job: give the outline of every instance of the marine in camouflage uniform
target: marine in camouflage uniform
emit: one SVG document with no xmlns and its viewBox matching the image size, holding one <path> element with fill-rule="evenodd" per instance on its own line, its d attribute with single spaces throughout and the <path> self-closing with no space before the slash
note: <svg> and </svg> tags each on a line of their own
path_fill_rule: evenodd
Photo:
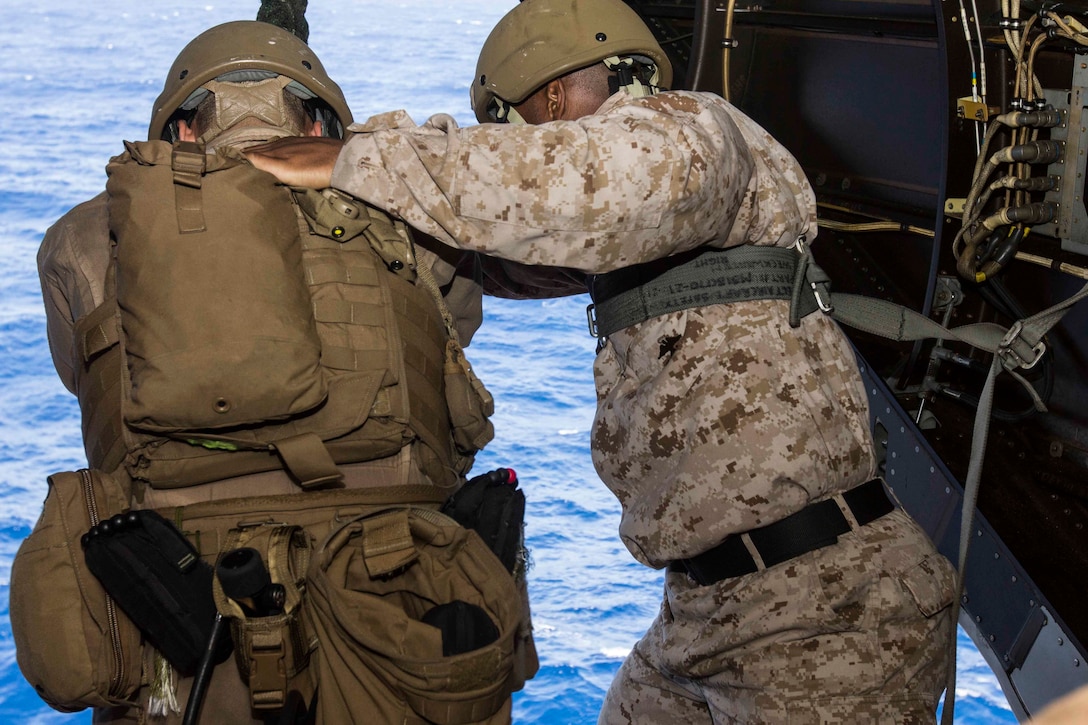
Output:
<svg viewBox="0 0 1088 725">
<path fill-rule="evenodd" d="M 601 477 L 622 503 L 621 539 L 640 562 L 667 571 L 661 612 L 622 666 L 605 700 L 600 723 L 755 722 L 932 722 L 946 673 L 954 570 L 902 508 L 893 508 L 876 474 L 867 402 L 853 348 L 833 320 L 817 311 L 790 327 L 788 300 L 760 299 L 723 304 L 696 305 L 639 321 L 606 336 L 594 365 L 598 407 L 592 434 L 592 458 Z M 653 91 L 643 86 L 669 83 L 669 61 L 640 19 L 619 0 L 526 0 L 501 20 L 482 50 L 472 100 L 480 121 L 522 119 L 543 125 L 493 124 L 460 129 L 449 116 L 437 115 L 418 128 L 400 112 L 369 119 L 335 157 L 335 165 L 304 140 L 255 151 L 254 163 L 299 184 L 287 169 L 331 175 L 333 185 L 407 220 L 447 244 L 536 265 L 561 265 L 599 276 L 641 264 L 666 268 L 703 250 L 790 246 L 817 233 L 814 194 L 794 157 L 750 119 L 715 94 Z M 779 554 L 781 538 L 810 538 L 811 530 L 782 534 L 777 523 L 828 508 L 846 529 L 781 561 L 763 561 Z M 584 114 L 578 83 L 554 84 L 600 66 L 602 58 L 621 86 Z M 623 57 L 647 69 L 638 83 L 623 85 Z M 718 577 L 724 559 L 752 561 L 751 571 Z M 855 505 L 863 491 L 877 509 Z"/>
<path fill-rule="evenodd" d="M 148 139 L 178 140 L 177 120 L 197 112 L 195 99 L 207 77 L 209 85 L 218 87 L 228 107 L 223 113 L 205 114 L 211 127 L 200 138 L 209 154 L 222 146 L 240 149 L 271 140 L 303 133 L 296 120 L 285 116 L 284 126 L 275 125 L 284 104 L 274 97 L 262 99 L 251 86 L 259 80 L 270 81 L 279 70 L 297 75 L 282 96 L 301 94 L 323 125 L 322 133 L 339 138 L 353 118 L 340 89 L 327 75 L 316 56 L 289 32 L 262 22 L 239 21 L 220 25 L 203 32 L 180 53 L 154 109 Z M 102 193 L 68 211 L 48 229 L 39 248 L 37 262 L 46 314 L 47 336 L 53 362 L 62 383 L 71 393 L 77 393 L 77 371 L 86 364 L 75 333 L 77 323 L 102 305 L 106 296 L 106 277 L 112 263 L 107 192 Z M 570 270 L 536 269 L 451 248 L 416 232 L 413 238 L 417 266 L 428 268 L 452 317 L 460 344 L 467 347 L 482 320 L 482 294 L 509 298 L 558 296 L 586 291 L 584 275 Z M 263 494 L 297 493 L 299 487 L 281 470 L 217 482 L 213 487 L 149 490 L 143 504 L 147 507 L 180 506 L 199 501 Z M 353 477 L 351 464 L 345 469 L 346 482 L 382 486 L 421 482 L 406 455 L 398 455 L 394 460 L 365 462 L 366 473 Z M 94 463 L 97 457 L 88 446 L 88 460 Z M 388 475 L 379 471 L 387 465 Z"/>
<path fill-rule="evenodd" d="M 353 118 L 341 91 L 327 75 L 316 56 L 290 33 L 263 22 L 241 21 L 219 25 L 200 34 L 181 51 L 155 105 L 148 138 L 178 140 L 178 120 L 190 133 L 197 129 L 195 118 L 187 123 L 184 118 L 200 113 L 195 105 L 208 86 L 216 88 L 222 100 L 218 110 L 202 115 L 207 127 L 199 138 L 209 154 L 221 147 L 243 148 L 272 139 L 308 133 L 280 99 L 293 96 L 308 102 L 319 124 L 316 132 L 339 138 Z M 48 341 L 57 373 L 68 390 L 77 393 L 77 369 L 85 365 L 75 333 L 76 323 L 101 305 L 106 297 L 106 276 L 112 262 L 107 193 L 102 193 L 70 210 L 48 229 L 39 248 L 37 260 L 46 312 Z M 462 345 L 467 345 L 482 319 L 482 290 L 475 257 L 421 238 L 424 245 L 416 249 L 418 265 L 428 267 L 444 293 Z M 299 488 L 284 471 L 271 471 L 198 487 L 146 489 L 143 507 L 167 507 L 240 496 L 298 493 Z M 384 461 L 366 462 L 357 476 L 354 466 L 344 467 L 348 485 L 399 485 L 422 482 L 407 454 Z M 297 75 L 285 90 L 263 99 L 254 83 L 272 83 L 279 71 Z M 89 461 L 95 463 L 94 440 L 86 440 Z M 279 46 L 279 55 L 266 49 Z M 502 273 L 494 263 L 492 273 Z"/>
<path fill-rule="evenodd" d="M 337 85 L 330 80 L 318 60 L 302 43 L 280 28 L 257 22 L 235 22 L 214 27 L 194 39 L 180 54 L 154 112 L 148 138 L 172 137 L 176 140 L 179 126 L 175 107 L 184 100 L 186 112 L 194 112 L 191 94 L 204 84 L 213 87 L 224 100 L 215 115 L 204 120 L 212 126 L 200 139 L 209 153 L 219 147 L 243 148 L 272 139 L 306 132 L 292 113 L 284 116 L 285 125 L 276 125 L 288 93 L 303 93 L 325 130 L 336 137 L 351 122 L 351 114 Z M 56 370 L 68 391 L 77 393 L 84 352 L 76 338 L 76 324 L 106 301 L 107 275 L 112 263 L 108 203 L 105 192 L 73 208 L 47 230 L 37 256 L 47 320 L 48 341 Z M 561 270 L 530 270 L 435 243 L 421 235 L 414 236 L 417 266 L 429 268 L 442 293 L 462 345 L 468 345 L 482 318 L 482 298 L 485 286 L 489 294 L 515 298 L 584 292 L 584 275 Z M 142 486 L 137 507 L 164 509 L 242 497 L 298 494 L 298 484 L 283 470 L 266 471 L 181 488 Z M 401 453 L 377 460 L 339 465 L 345 488 L 435 485 L 422 473 L 407 445 Z M 238 677 L 233 663 L 216 668 L 210 683 L 203 711 L 218 722 L 265 722 L 251 714 L 249 687 Z M 139 707 L 97 708 L 94 722 L 144 721 L 148 718 L 150 687 L 144 686 L 138 696 Z M 277 73 L 291 73 L 295 63 L 308 69 L 308 74 L 296 70 L 293 83 L 280 92 L 288 77 L 279 74 L 273 95 L 262 99 L 254 85 L 277 78 Z M 193 680 L 181 677 L 175 699 L 183 709 Z M 180 712 L 154 717 L 158 723 L 180 722 Z M 96 464 L 95 440 L 86 438 L 88 460 Z M 145 676 L 153 670 L 151 647 L 144 652 Z M 493 721 L 509 721 L 509 698 Z M 187 131 L 198 129 L 182 120 Z M 268 49 L 279 47 L 282 57 Z"/>
</svg>

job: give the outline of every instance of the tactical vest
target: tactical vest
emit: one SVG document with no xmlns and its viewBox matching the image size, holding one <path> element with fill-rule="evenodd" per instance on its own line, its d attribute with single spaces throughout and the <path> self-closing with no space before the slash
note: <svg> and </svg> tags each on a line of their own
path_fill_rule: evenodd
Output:
<svg viewBox="0 0 1088 725">
<path fill-rule="evenodd" d="M 160 488 L 180 487 L 283 468 L 304 488 L 337 482 L 336 465 L 385 458 L 410 445 L 421 472 L 438 485 L 450 486 L 471 467 L 474 453 L 491 438 L 492 400 L 465 360 L 448 313 L 428 268 L 417 270 L 408 230 L 382 213 L 334 191 L 289 190 L 229 149 L 208 156 L 198 144 L 155 142 L 131 143 L 107 165 L 112 259 L 104 303 L 76 324 L 77 385 L 87 457 L 92 467 L 111 472 L 123 469 L 132 479 Z"/>
</svg>

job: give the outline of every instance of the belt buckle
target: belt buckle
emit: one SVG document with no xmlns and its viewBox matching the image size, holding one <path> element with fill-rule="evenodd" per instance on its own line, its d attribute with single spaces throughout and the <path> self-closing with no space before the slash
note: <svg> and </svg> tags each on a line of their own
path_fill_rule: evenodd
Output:
<svg viewBox="0 0 1088 725">
<path fill-rule="evenodd" d="M 1028 370 L 1034 367 L 1040 360 L 1046 349 L 1045 343 L 1041 340 L 1031 347 L 1032 359 L 1025 358 L 1015 349 L 1013 345 L 1023 332 L 1023 321 L 1018 320 L 1007 331 L 999 346 L 999 352 L 1004 354 L 1005 359 L 1010 359 L 1016 362 L 1018 367 Z"/>
</svg>

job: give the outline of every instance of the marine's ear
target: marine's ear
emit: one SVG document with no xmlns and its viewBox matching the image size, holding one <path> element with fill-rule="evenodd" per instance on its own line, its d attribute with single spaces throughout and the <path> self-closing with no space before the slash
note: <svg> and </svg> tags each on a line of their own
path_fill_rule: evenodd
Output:
<svg viewBox="0 0 1088 725">
<path fill-rule="evenodd" d="M 197 142 L 197 136 L 195 132 L 186 121 L 182 120 L 176 121 L 178 140 L 188 142 Z"/>
<path fill-rule="evenodd" d="M 319 120 L 315 120 L 306 135 L 311 136 L 319 137 L 323 135 L 323 123 Z"/>
<path fill-rule="evenodd" d="M 546 119 L 550 121 L 563 119 L 566 113 L 568 105 L 567 89 L 562 78 L 551 80 L 545 87 L 544 95 Z"/>
</svg>

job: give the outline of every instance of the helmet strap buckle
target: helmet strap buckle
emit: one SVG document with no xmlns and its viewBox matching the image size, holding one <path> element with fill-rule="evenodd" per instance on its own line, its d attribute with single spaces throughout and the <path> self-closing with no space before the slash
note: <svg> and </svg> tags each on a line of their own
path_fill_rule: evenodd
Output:
<svg viewBox="0 0 1088 725">
<path fill-rule="evenodd" d="M 651 64 L 653 78 L 649 84 L 643 83 L 640 77 L 643 73 L 636 73 L 636 61 L 630 57 L 611 56 L 603 60 L 606 67 L 615 74 L 608 77 L 610 96 L 622 90 L 634 98 L 655 95 L 658 89 L 653 85 L 657 77 L 656 67 Z"/>
</svg>

